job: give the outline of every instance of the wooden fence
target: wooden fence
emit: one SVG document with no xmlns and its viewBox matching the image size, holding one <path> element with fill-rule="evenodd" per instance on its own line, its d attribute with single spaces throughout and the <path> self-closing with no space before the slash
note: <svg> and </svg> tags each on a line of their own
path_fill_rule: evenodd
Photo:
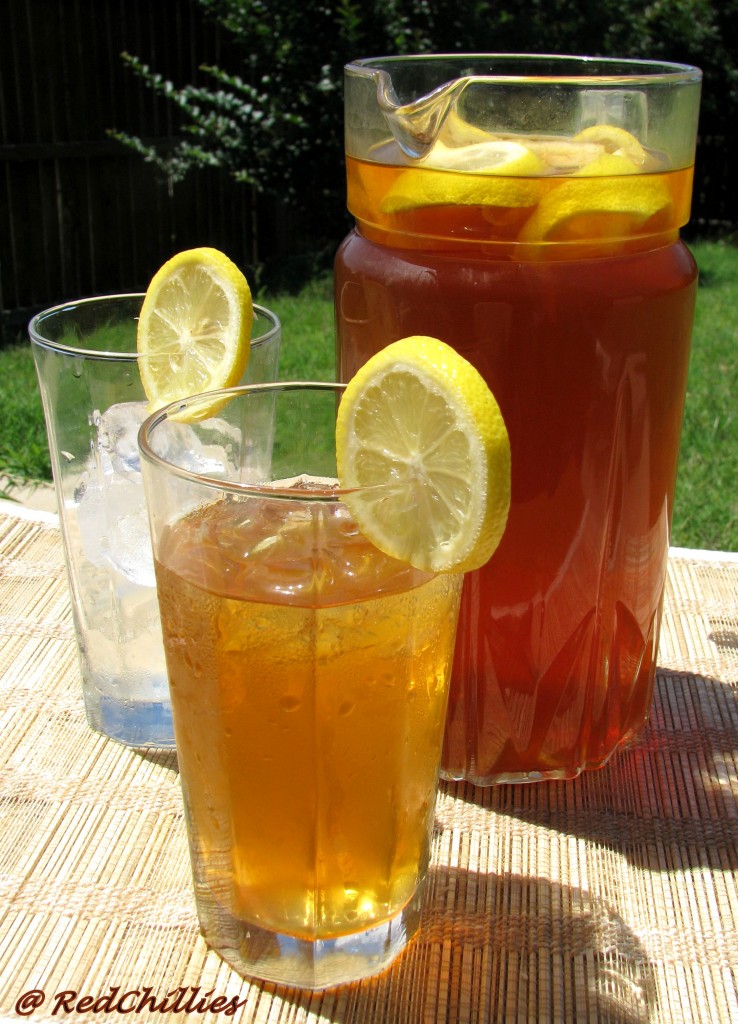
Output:
<svg viewBox="0 0 738 1024">
<path fill-rule="evenodd" d="M 97 293 L 145 288 L 154 270 L 172 253 L 192 245 L 212 244 L 226 250 L 242 265 L 252 265 L 269 254 L 279 233 L 278 212 L 263 202 L 258 208 L 248 188 L 214 171 L 195 172 L 176 185 L 167 182 L 137 155 L 109 137 L 109 129 L 123 130 L 147 139 L 165 140 L 172 136 L 171 106 L 155 96 L 122 64 L 121 51 L 131 52 L 180 85 L 199 80 L 199 64 L 227 60 L 227 43 L 216 26 L 205 21 L 195 0 L 3 0 L 0 35 L 0 310 L 11 331 L 34 310 L 64 299 Z"/>
<path fill-rule="evenodd" d="M 2 0 L 0 25 L 0 332 L 21 332 L 31 312 L 65 299 L 112 291 L 144 289 L 154 270 L 172 253 L 191 245 L 212 244 L 226 251 L 245 268 L 284 256 L 291 244 L 289 223 L 276 203 L 257 202 L 249 190 L 216 171 L 193 172 L 175 186 L 162 180 L 136 155 L 108 137 L 112 128 L 150 139 L 168 140 L 174 134 L 172 106 L 154 95 L 121 63 L 120 52 L 129 51 L 179 85 L 201 79 L 200 64 L 216 62 L 238 71 L 226 34 L 205 19 L 196 0 Z M 734 230 L 738 218 L 724 140 L 706 138 L 701 144 L 695 188 L 695 221 L 699 229 Z"/>
</svg>

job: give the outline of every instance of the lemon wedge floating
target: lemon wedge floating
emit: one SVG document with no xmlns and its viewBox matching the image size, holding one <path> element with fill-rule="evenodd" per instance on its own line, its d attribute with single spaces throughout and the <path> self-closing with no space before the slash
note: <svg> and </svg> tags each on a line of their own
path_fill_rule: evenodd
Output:
<svg viewBox="0 0 738 1024">
<path fill-rule="evenodd" d="M 647 161 L 647 154 L 643 146 L 633 135 L 623 128 L 613 125 L 603 124 L 605 125 L 593 125 L 582 130 L 574 136 L 576 142 L 595 143 L 603 147 L 606 153 L 627 157 L 637 168 L 642 168 Z"/>
<path fill-rule="evenodd" d="M 345 494 L 344 499 L 360 530 L 381 551 L 427 572 L 466 572 L 484 565 L 498 545 L 506 525 L 510 499 L 510 444 L 503 417 L 493 394 L 475 368 L 452 348 L 436 338 L 413 336 L 395 342 L 376 354 L 360 369 L 347 386 L 339 406 L 336 428 L 337 473 L 342 488 L 362 488 Z"/>
<path fill-rule="evenodd" d="M 496 175 L 534 175 L 540 173 L 544 166 L 541 160 L 527 147 L 517 141 L 498 139 L 489 140 L 461 146 L 448 146 L 439 140 L 421 162 L 423 166 L 474 173 Z"/>
<path fill-rule="evenodd" d="M 380 209 L 387 214 L 424 207 L 469 205 L 511 208 L 533 206 L 541 194 L 536 177 L 544 166 L 538 156 L 521 144 L 510 140 L 491 140 L 462 146 L 450 147 L 439 141 L 417 167 L 401 173 L 383 198 Z"/>
<path fill-rule="evenodd" d="M 649 158 L 640 142 L 626 130 L 614 125 L 594 125 L 582 130 L 567 144 L 573 155 L 579 155 L 577 168 L 546 194 L 525 224 L 519 236 L 521 241 L 572 241 L 584 239 L 613 239 L 630 237 L 652 218 L 666 211 L 672 202 L 667 185 L 659 177 L 642 172 Z"/>
<path fill-rule="evenodd" d="M 249 358 L 253 310 L 250 288 L 242 272 L 228 257 L 216 249 L 204 247 L 180 252 L 163 265 L 153 278 L 146 293 L 138 324 L 137 345 L 142 383 L 152 411 L 172 402 L 206 391 L 233 386 L 241 379 Z M 208 409 L 202 409 L 198 415 L 208 415 Z"/>
<path fill-rule="evenodd" d="M 670 207 L 671 199 L 668 188 L 659 177 L 648 175 L 638 175 L 635 168 L 623 173 L 627 163 L 617 154 L 604 154 L 592 164 L 564 180 L 546 195 L 526 222 L 519 235 L 520 241 L 571 241 L 583 239 L 603 240 L 631 237 L 650 219 Z"/>
</svg>

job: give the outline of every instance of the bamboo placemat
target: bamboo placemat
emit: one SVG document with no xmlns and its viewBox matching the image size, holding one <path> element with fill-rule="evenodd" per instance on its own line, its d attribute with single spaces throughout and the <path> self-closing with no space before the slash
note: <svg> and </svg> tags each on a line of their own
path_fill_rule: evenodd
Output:
<svg viewBox="0 0 738 1024">
<path fill-rule="evenodd" d="M 604 768 L 572 782 L 478 789 L 464 784 L 444 785 L 439 796 L 432 865 L 422 933 L 398 964 L 378 979 L 317 995 L 244 981 L 207 949 L 197 931 L 174 755 L 134 753 L 91 732 L 85 722 L 58 530 L 51 516 L 42 522 L 16 513 L 5 502 L 0 513 L 0 1019 L 161 1021 L 194 1018 L 278 1024 L 472 1024 L 495 1021 L 738 1022 L 738 558 L 676 551 L 671 558 L 654 709 L 643 740 Z M 111 1000 L 93 1012 L 74 1009 L 84 997 Z M 225 1015 L 225 999 L 241 1003 L 233 1018 Z M 33 1009 L 32 991 L 44 993 L 44 1003 Z M 201 1012 L 221 995 L 220 1012 Z"/>
</svg>

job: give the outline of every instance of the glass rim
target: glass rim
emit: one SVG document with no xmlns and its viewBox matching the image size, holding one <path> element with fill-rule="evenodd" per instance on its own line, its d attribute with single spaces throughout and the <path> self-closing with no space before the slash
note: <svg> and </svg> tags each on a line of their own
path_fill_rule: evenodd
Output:
<svg viewBox="0 0 738 1024">
<path fill-rule="evenodd" d="M 579 66 L 581 70 L 580 74 L 567 72 L 558 73 L 487 73 L 470 70 L 464 77 L 492 84 L 548 84 L 593 85 L 676 84 L 702 81 L 702 71 L 695 65 L 650 59 L 539 53 L 437 53 L 382 56 L 355 59 L 345 65 L 343 70 L 364 76 L 376 72 L 386 72 L 389 65 L 397 65 L 424 62 L 428 64 L 446 62 L 468 66 L 472 62 L 493 61 L 509 66 L 516 62 L 541 63 L 548 61 L 553 64 Z M 611 73 L 595 70 L 596 67 L 612 69 Z"/>
<path fill-rule="evenodd" d="M 151 434 L 156 427 L 169 420 L 177 422 L 174 417 L 194 404 L 215 405 L 219 402 L 232 400 L 245 394 L 258 393 L 274 393 L 304 390 L 315 392 L 324 391 L 339 395 L 347 387 L 346 383 L 317 381 L 277 381 L 268 383 L 244 385 L 202 393 L 173 402 L 150 414 L 142 424 L 138 433 L 138 443 L 141 455 L 150 465 L 155 466 L 179 478 L 206 488 L 241 497 L 247 496 L 280 500 L 303 501 L 340 502 L 345 494 L 377 490 L 377 485 L 362 487 L 342 487 L 334 485 L 295 488 L 274 486 L 271 482 L 255 484 L 227 480 L 181 467 L 155 452 L 150 441 Z"/>
<path fill-rule="evenodd" d="M 143 304 L 146 292 L 126 292 L 94 296 L 63 302 L 43 310 L 33 316 L 28 325 L 28 332 L 32 343 L 51 352 L 103 361 L 115 361 L 128 363 L 139 362 L 140 354 L 134 350 L 126 352 L 103 349 L 98 350 L 77 345 L 71 345 L 60 342 L 45 336 L 41 329 L 44 322 L 63 313 L 72 312 L 79 307 L 91 307 L 96 304 L 101 304 L 127 300 L 140 299 Z M 253 303 L 254 314 L 270 322 L 271 326 L 263 334 L 251 339 L 251 348 L 255 350 L 273 339 L 275 335 L 281 331 L 281 321 L 274 311 L 257 303 Z"/>
</svg>

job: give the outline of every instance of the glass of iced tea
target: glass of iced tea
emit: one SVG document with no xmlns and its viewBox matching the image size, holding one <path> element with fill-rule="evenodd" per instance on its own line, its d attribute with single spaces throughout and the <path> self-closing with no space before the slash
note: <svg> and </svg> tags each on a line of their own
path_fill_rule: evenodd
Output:
<svg viewBox="0 0 738 1024">
<path fill-rule="evenodd" d="M 567 778 L 605 763 L 615 750 L 639 735 L 651 704 L 696 289 L 696 267 L 678 232 L 689 219 L 701 74 L 685 65 L 592 58 L 464 54 L 358 60 L 345 68 L 347 202 L 356 224 L 336 255 L 335 275 L 339 379 L 348 380 L 373 353 L 398 337 L 433 333 L 474 363 L 497 397 L 509 432 L 513 465 L 511 506 L 505 537 L 486 566 L 467 575 L 462 600 L 442 772 L 480 784 Z"/>
<path fill-rule="evenodd" d="M 140 435 L 174 723 L 199 919 L 205 940 L 242 974 L 316 989 L 365 977 L 384 969 L 406 945 L 418 926 L 422 886 L 428 865 L 435 798 L 462 576 L 425 574 L 379 552 L 357 531 L 336 481 L 334 430 L 340 384 L 279 384 L 235 389 L 181 402 L 147 419 Z"/>
</svg>

